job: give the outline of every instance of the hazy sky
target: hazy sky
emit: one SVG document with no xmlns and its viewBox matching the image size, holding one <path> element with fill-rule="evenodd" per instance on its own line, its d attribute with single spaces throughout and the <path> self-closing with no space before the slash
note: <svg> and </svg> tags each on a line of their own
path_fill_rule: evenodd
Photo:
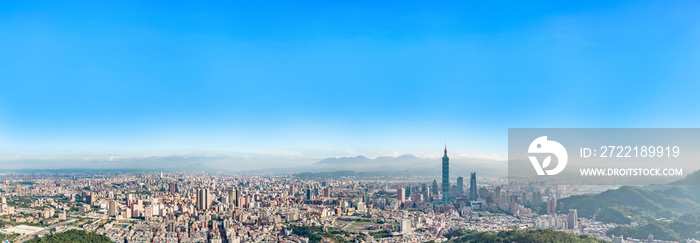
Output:
<svg viewBox="0 0 700 243">
<path fill-rule="evenodd" d="M 700 3 L 692 1 L 586 1 L 512 2 L 340 1 L 290 2 L 262 1 L 227 2 L 71 1 L 5 1 L 0 4 L 0 158 L 32 158 L 190 154 L 207 155 L 266 155 L 317 158 L 328 156 L 413 154 L 438 157 L 445 142 L 455 155 L 506 157 L 508 127 L 698 127 L 700 119 Z"/>
</svg>

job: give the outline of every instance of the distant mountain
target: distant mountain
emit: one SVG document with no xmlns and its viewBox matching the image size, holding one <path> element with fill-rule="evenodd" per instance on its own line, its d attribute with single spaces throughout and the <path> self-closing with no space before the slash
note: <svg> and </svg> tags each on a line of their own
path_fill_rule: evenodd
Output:
<svg viewBox="0 0 700 243">
<path fill-rule="evenodd" d="M 674 185 L 700 185 L 700 170 L 698 170 L 686 176 L 682 179 L 678 181 L 669 184 Z"/>
<path fill-rule="evenodd" d="M 380 157 L 372 159 L 364 156 L 327 158 L 316 162 L 305 159 L 277 157 L 251 156 L 150 156 L 128 157 L 107 157 L 76 159 L 32 159 L 0 160 L 0 170 L 12 171 L 23 170 L 51 170 L 74 169 L 163 171 L 198 172 L 235 172 L 241 174 L 287 174 L 307 172 L 351 171 L 364 172 L 404 172 L 396 175 L 423 175 L 439 177 L 442 163 L 440 158 L 422 158 L 408 154 L 395 157 Z M 450 159 L 450 174 L 455 177 L 466 176 L 471 172 L 476 172 L 479 176 L 502 177 L 507 176 L 507 162 L 494 160 L 461 158 L 463 159 Z"/>
<path fill-rule="evenodd" d="M 442 169 L 442 162 L 441 158 L 434 159 L 426 158 L 422 158 L 408 154 L 395 157 L 378 157 L 374 159 L 368 158 L 364 156 L 348 157 L 335 157 L 324 159 L 304 168 L 306 172 L 322 172 L 345 171 L 368 172 L 387 172 L 404 171 L 406 175 L 432 175 L 439 176 Z M 503 177 L 507 175 L 507 162 L 484 159 L 450 159 L 450 174 L 455 178 L 459 176 L 466 176 L 475 171 L 480 176 Z"/>
<path fill-rule="evenodd" d="M 327 167 L 331 167 L 335 169 L 350 169 L 366 171 L 369 170 L 402 170 L 429 167 L 436 164 L 436 160 L 420 158 L 413 155 L 403 155 L 396 157 L 378 157 L 375 159 L 371 159 L 361 155 L 354 157 L 343 157 L 337 158 L 335 157 L 324 159 L 314 164 L 316 166 Z"/>
<path fill-rule="evenodd" d="M 209 166 L 208 164 L 221 160 L 225 160 L 227 157 L 195 156 L 146 156 L 148 157 L 110 158 L 101 158 L 77 160 L 34 160 L 9 160 L 0 162 L 0 168 L 5 171 L 34 170 L 58 171 L 69 169 L 111 170 L 137 170 L 150 171 L 155 170 L 159 171 L 200 172 L 216 172 L 225 170 Z"/>
<path fill-rule="evenodd" d="M 367 172 L 345 171 L 334 171 L 332 172 L 306 172 L 295 174 L 294 176 L 301 179 L 332 179 L 355 178 L 379 178 L 405 175 L 405 172 L 399 172 L 401 171 L 393 172 Z"/>
<path fill-rule="evenodd" d="M 315 164 L 320 165 L 328 165 L 326 164 L 334 165 L 338 164 L 359 163 L 364 164 L 373 160 L 361 155 L 358 156 L 354 157 L 333 157 L 324 159 L 315 163 Z"/>
</svg>

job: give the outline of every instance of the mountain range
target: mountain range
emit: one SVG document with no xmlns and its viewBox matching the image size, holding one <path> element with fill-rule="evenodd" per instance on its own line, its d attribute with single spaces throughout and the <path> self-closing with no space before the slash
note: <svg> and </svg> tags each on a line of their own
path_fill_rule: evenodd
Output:
<svg viewBox="0 0 700 243">
<path fill-rule="evenodd" d="M 352 170 L 364 172 L 377 171 L 407 171 L 440 172 L 442 169 L 442 159 L 437 159 L 421 158 L 410 154 L 396 157 L 379 157 L 371 159 L 364 156 L 332 158 L 327 158 L 316 163 L 311 167 L 317 171 Z M 450 172 L 454 175 L 467 175 L 471 172 L 481 172 L 480 174 L 492 176 L 507 176 L 507 161 L 501 161 L 482 159 L 450 159 Z"/>
<path fill-rule="evenodd" d="M 20 159 L 0 161 L 0 169 L 13 171 L 22 170 L 50 170 L 73 169 L 127 170 L 140 170 L 149 171 L 154 170 L 188 172 L 225 172 L 245 174 L 284 174 L 308 172 L 326 172 L 350 170 L 360 172 L 403 172 L 399 175 L 440 174 L 442 167 L 440 158 L 423 158 L 408 154 L 395 157 L 380 157 L 372 159 L 364 156 L 346 157 L 334 157 L 322 159 L 318 161 L 303 161 L 284 158 L 274 158 L 239 156 L 153 156 L 131 157 L 112 157 L 81 159 L 59 159 L 53 160 L 31 159 Z M 494 160 L 461 158 L 450 160 L 451 175 L 467 175 L 471 172 L 476 172 L 480 175 L 487 176 L 503 177 L 507 176 L 507 162 Z"/>
<path fill-rule="evenodd" d="M 607 235 L 622 235 L 644 240 L 650 234 L 654 235 L 655 239 L 674 241 L 693 238 L 700 239 L 700 187 L 693 180 L 700 178 L 700 171 L 696 171 L 682 179 L 687 181 L 672 183 L 673 185 L 656 185 L 639 187 L 625 186 L 600 193 L 572 196 L 559 200 L 558 212 L 566 214 L 571 209 L 576 209 L 580 217 L 592 218 L 607 223 L 616 223 L 622 225 L 609 231 Z M 674 185 L 684 183 L 689 185 Z"/>
</svg>

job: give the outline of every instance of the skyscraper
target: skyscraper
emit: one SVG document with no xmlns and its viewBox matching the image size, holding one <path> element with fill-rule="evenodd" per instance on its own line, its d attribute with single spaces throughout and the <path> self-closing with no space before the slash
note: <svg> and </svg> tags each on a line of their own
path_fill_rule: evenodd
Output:
<svg viewBox="0 0 700 243">
<path fill-rule="evenodd" d="M 233 188 L 228 191 L 228 203 L 234 204 L 235 206 L 236 196 L 236 192 L 235 188 Z"/>
<path fill-rule="evenodd" d="M 411 226 L 411 221 L 407 219 L 405 219 L 400 221 L 400 232 L 403 234 L 410 233 L 412 229 Z"/>
<path fill-rule="evenodd" d="M 432 184 L 431 193 L 434 194 L 435 194 L 435 196 L 439 194 L 438 185 L 437 181 L 435 179 Z"/>
<path fill-rule="evenodd" d="M 457 178 L 457 193 L 459 193 L 455 196 L 459 196 L 464 194 L 464 188 L 463 177 L 461 176 Z"/>
<path fill-rule="evenodd" d="M 208 189 L 199 189 L 197 192 L 197 206 L 198 210 L 206 210 L 209 206 L 209 193 Z"/>
<path fill-rule="evenodd" d="M 445 146 L 444 155 L 442 159 L 442 181 L 443 203 L 445 204 L 449 204 L 450 202 L 450 197 L 449 192 L 450 188 L 449 175 L 449 159 L 447 155 L 446 144 Z"/>
<path fill-rule="evenodd" d="M 476 181 L 476 172 L 472 172 L 471 174 L 470 181 L 470 189 L 469 194 L 470 200 L 477 200 L 478 198 L 477 188 Z"/>
<path fill-rule="evenodd" d="M 547 201 L 547 214 L 554 215 L 556 215 L 557 201 L 557 199 L 551 195 L 550 195 Z"/>
<path fill-rule="evenodd" d="M 108 206 L 108 215 L 113 217 L 117 215 L 117 204 L 115 200 L 110 200 Z"/>
<path fill-rule="evenodd" d="M 242 200 L 241 189 L 239 188 L 235 190 L 235 195 L 236 193 L 235 200 L 235 204 L 237 208 L 239 208 L 243 207 L 242 202 Z"/>
<path fill-rule="evenodd" d="M 569 213 L 567 217 L 567 228 L 570 229 L 576 229 L 578 228 L 577 211 L 576 209 L 569 209 Z"/>
<path fill-rule="evenodd" d="M 398 187 L 396 196 L 399 203 L 400 204 L 404 203 L 405 199 L 405 189 L 403 188 L 399 188 Z"/>
<path fill-rule="evenodd" d="M 95 192 L 91 192 L 87 195 L 89 195 L 87 202 L 91 205 L 93 205 L 97 202 L 97 198 L 98 194 Z"/>
<path fill-rule="evenodd" d="M 176 183 L 174 182 L 170 182 L 169 191 L 172 195 L 173 194 L 176 192 Z"/>
</svg>

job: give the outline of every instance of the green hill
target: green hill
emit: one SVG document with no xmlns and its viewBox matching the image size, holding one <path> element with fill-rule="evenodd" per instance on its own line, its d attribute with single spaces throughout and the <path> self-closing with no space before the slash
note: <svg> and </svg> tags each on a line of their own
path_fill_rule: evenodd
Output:
<svg viewBox="0 0 700 243">
<path fill-rule="evenodd" d="M 25 242 L 30 243 L 66 243 L 64 242 L 73 243 L 103 243 L 101 242 L 109 243 L 113 242 L 106 236 L 80 230 L 68 230 L 68 231 L 60 233 L 39 238 L 32 239 Z"/>
<path fill-rule="evenodd" d="M 664 224 L 657 222 L 652 222 L 642 226 L 633 228 L 624 226 L 622 227 L 617 227 L 612 229 L 607 232 L 608 235 L 613 235 L 617 236 L 622 235 L 627 237 L 631 237 L 637 239 L 646 239 L 650 233 L 653 235 L 655 239 L 660 239 L 677 241 L 681 241 L 681 236 L 673 230 L 668 228 Z"/>
<path fill-rule="evenodd" d="M 608 235 L 622 235 L 645 240 L 649 234 L 654 235 L 655 239 L 679 241 L 691 238 L 700 238 L 700 186 L 678 186 L 662 185 L 660 186 L 651 186 L 644 188 L 626 186 L 596 194 L 580 195 L 561 199 L 558 208 L 559 212 L 566 212 L 570 209 L 577 209 L 579 216 L 591 218 L 595 215 L 597 220 L 607 223 L 629 224 L 636 221 L 639 226 L 635 227 L 623 226 L 617 227 L 607 232 Z"/>
<path fill-rule="evenodd" d="M 586 235 L 580 235 L 546 229 L 540 230 L 525 231 L 521 230 L 516 230 L 496 232 L 481 232 L 470 230 L 458 229 L 448 232 L 445 236 L 450 240 L 447 242 L 452 242 L 456 243 L 461 242 L 485 242 L 518 242 L 522 243 L 533 242 L 555 242 L 578 243 L 591 243 L 606 242 Z"/>
<path fill-rule="evenodd" d="M 647 222 L 662 218 L 670 219 L 679 217 L 686 213 L 688 213 L 700 211 L 700 191 L 694 186 L 683 187 L 675 186 L 668 186 L 655 190 L 650 190 L 627 186 L 623 186 L 618 189 L 605 191 L 599 194 L 591 195 L 589 194 L 569 197 L 561 199 L 558 210 L 562 212 L 566 212 L 570 209 L 577 209 L 580 216 L 591 218 L 600 209 L 596 219 L 603 222 L 609 223 L 628 224 L 634 221 L 639 222 Z"/>
</svg>

